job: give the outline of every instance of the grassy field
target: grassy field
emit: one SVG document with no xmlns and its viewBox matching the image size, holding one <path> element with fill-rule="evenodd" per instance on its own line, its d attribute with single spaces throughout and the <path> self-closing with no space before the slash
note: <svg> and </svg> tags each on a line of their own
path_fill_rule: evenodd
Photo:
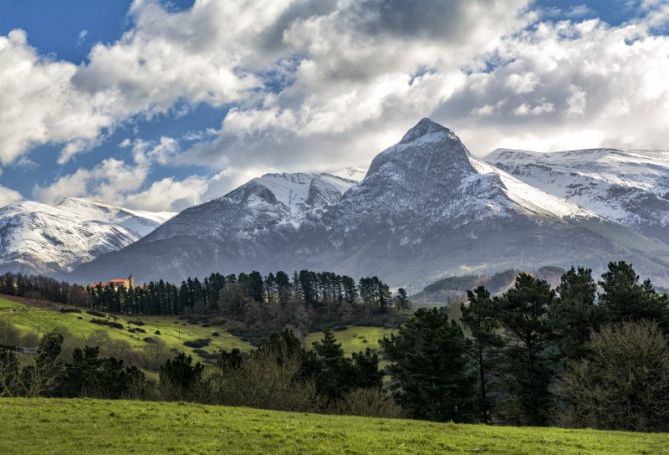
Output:
<svg viewBox="0 0 669 455">
<path fill-rule="evenodd" d="M 335 331 L 334 334 L 338 342 L 342 344 L 342 348 L 346 354 L 350 355 L 351 353 L 363 351 L 368 347 L 377 351 L 380 347 L 378 341 L 387 335 L 390 335 L 395 329 L 375 327 L 351 326 L 344 330 Z M 321 331 L 308 334 L 306 341 L 308 347 L 311 347 L 312 343 L 321 339 L 323 335 Z"/>
<path fill-rule="evenodd" d="M 132 454 L 172 453 L 177 454 L 378 454 L 614 454 L 669 454 L 669 435 L 541 428 L 495 427 L 475 425 L 440 424 L 426 422 L 289 413 L 192 404 L 120 401 L 42 399 L 0 399 L 0 414 L 4 418 L 0 430 L 0 454 Z"/>
<path fill-rule="evenodd" d="M 146 342 L 142 340 L 147 337 L 161 338 L 169 348 L 174 348 L 192 355 L 192 349 L 183 345 L 185 341 L 201 338 L 212 338 L 211 343 L 203 349 L 209 352 L 216 352 L 222 349 L 238 348 L 242 350 L 250 349 L 251 345 L 219 328 L 205 327 L 198 325 L 189 324 L 175 317 L 157 316 L 125 317 L 119 317 L 118 322 L 124 325 L 124 329 L 116 329 L 91 323 L 90 320 L 96 317 L 85 313 L 61 313 L 55 310 L 10 300 L 0 296 L 0 319 L 9 321 L 23 332 L 34 332 L 42 335 L 56 329 L 64 329 L 73 336 L 80 339 L 86 339 L 95 332 L 101 330 L 107 333 L 112 339 L 125 340 L 134 348 L 141 348 Z M 133 320 L 139 319 L 146 324 L 140 327 L 147 333 L 132 333 L 127 330 L 131 327 L 137 327 L 128 324 L 128 319 Z M 219 332 L 218 336 L 211 335 L 214 331 Z M 156 331 L 160 331 L 160 335 L 156 335 Z"/>
</svg>

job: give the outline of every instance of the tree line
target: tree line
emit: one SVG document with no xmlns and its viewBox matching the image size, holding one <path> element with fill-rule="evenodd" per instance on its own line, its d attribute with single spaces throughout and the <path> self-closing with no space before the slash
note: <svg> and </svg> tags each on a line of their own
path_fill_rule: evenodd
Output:
<svg viewBox="0 0 669 455">
<path fill-rule="evenodd" d="M 271 273 L 264 276 L 257 271 L 223 276 L 215 272 L 201 281 L 197 278 L 188 278 L 178 285 L 162 281 L 148 283 L 142 286 L 130 288 L 99 285 L 85 288 L 89 298 L 89 306 L 95 310 L 134 315 L 174 315 L 219 316 L 245 325 L 239 334 L 244 335 L 249 333 L 249 327 L 255 329 L 260 339 L 286 326 L 292 326 L 303 332 L 316 327 L 331 325 L 343 325 L 362 320 L 385 320 L 390 314 L 409 309 L 410 304 L 405 290 L 400 288 L 394 297 L 387 285 L 377 277 L 365 277 L 356 282 L 352 277 L 328 272 L 316 272 L 303 270 L 290 276 L 284 272 Z"/>
<path fill-rule="evenodd" d="M 90 298 L 84 287 L 75 284 L 59 281 L 49 277 L 41 276 L 27 275 L 19 273 L 6 273 L 0 276 L 0 294 L 2 294 L 36 300 L 44 300 L 52 302 L 80 307 L 87 307 L 90 303 Z"/>
</svg>

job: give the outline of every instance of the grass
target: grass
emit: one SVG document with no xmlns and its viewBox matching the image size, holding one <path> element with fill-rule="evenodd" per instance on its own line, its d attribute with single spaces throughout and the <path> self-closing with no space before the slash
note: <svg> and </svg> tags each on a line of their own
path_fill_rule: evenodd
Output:
<svg viewBox="0 0 669 455">
<path fill-rule="evenodd" d="M 374 350 L 378 350 L 380 346 L 378 341 L 387 335 L 393 333 L 396 329 L 376 327 L 351 326 L 345 329 L 333 332 L 338 342 L 342 344 L 342 348 L 347 355 L 357 352 L 363 351 L 368 347 Z M 307 346 L 310 348 L 313 342 L 322 339 L 323 332 L 313 332 L 307 335 Z"/>
<path fill-rule="evenodd" d="M 414 421 L 290 413 L 194 404 L 76 399 L 0 399 L 0 415 L 4 416 L 0 430 L 0 454 L 143 454 L 164 453 L 187 454 L 376 454 L 557 454 L 669 454 L 669 435 L 546 428 L 496 427 L 489 426 L 445 424 Z"/>
<path fill-rule="evenodd" d="M 147 344 L 143 339 L 147 337 L 161 338 L 169 348 L 178 349 L 197 358 L 192 349 L 183 345 L 185 341 L 201 338 L 212 338 L 211 343 L 203 349 L 212 353 L 224 349 L 229 350 L 233 348 L 247 350 L 251 349 L 251 345 L 218 327 L 202 327 L 198 325 L 189 324 L 173 316 L 120 316 L 118 322 L 124 325 L 124 329 L 116 329 L 91 323 L 90 320 L 97 317 L 84 313 L 61 313 L 53 309 L 37 306 L 15 301 L 0 296 L 0 319 L 9 321 L 24 333 L 33 332 L 42 335 L 56 329 L 64 329 L 75 338 L 86 339 L 97 331 L 105 331 L 113 339 L 127 341 L 133 348 L 138 349 Z M 138 326 L 128 324 L 128 320 L 138 319 L 146 324 L 140 327 L 147 333 L 130 333 L 127 328 Z M 211 336 L 214 331 L 219 332 L 219 337 Z M 160 335 L 155 334 L 156 330 L 160 331 Z"/>
</svg>

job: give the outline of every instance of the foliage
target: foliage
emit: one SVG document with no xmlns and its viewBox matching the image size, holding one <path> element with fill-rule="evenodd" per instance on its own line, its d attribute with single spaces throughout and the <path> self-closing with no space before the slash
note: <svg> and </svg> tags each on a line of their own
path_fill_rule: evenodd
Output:
<svg viewBox="0 0 669 455">
<path fill-rule="evenodd" d="M 468 303 L 461 305 L 461 321 L 469 333 L 466 345 L 466 351 L 476 365 L 478 370 L 479 394 L 479 407 L 482 422 L 489 424 L 494 403 L 491 397 L 492 378 L 500 360 L 500 349 L 503 345 L 503 340 L 498 332 L 500 324 L 494 303 L 488 291 L 483 287 L 479 287 L 467 293 Z"/>
<path fill-rule="evenodd" d="M 416 418 L 444 421 L 451 420 L 458 422 L 473 421 L 476 403 L 473 378 L 462 331 L 455 321 L 450 321 L 446 313 L 437 309 L 427 310 L 421 309 L 416 312 L 414 317 L 401 327 L 397 333 L 383 339 L 382 344 L 385 354 L 392 363 L 388 368 L 393 380 L 392 387 L 395 398 L 409 416 Z"/>
<path fill-rule="evenodd" d="M 584 359 L 571 362 L 561 378 L 561 389 L 569 406 L 566 414 L 567 424 L 578 426 L 645 431 L 669 431 L 669 346 L 657 323 L 644 321 L 605 326 L 594 335 L 588 345 L 590 354 Z"/>
<path fill-rule="evenodd" d="M 501 296 L 495 300 L 496 311 L 505 335 L 504 346 L 508 368 L 507 381 L 511 398 L 517 403 L 522 412 L 517 418 L 519 422 L 532 425 L 545 425 L 549 421 L 553 399 L 550 386 L 554 373 L 555 362 L 553 341 L 554 336 L 549 313 L 555 301 L 555 293 L 546 281 L 537 279 L 528 274 L 520 273 L 517 278 L 514 286 Z"/>
</svg>

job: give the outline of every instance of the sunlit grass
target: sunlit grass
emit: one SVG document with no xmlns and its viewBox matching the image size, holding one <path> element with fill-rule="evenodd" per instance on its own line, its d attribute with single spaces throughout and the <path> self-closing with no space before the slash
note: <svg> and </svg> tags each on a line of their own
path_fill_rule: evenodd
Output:
<svg viewBox="0 0 669 455">
<path fill-rule="evenodd" d="M 491 426 L 445 424 L 403 420 L 331 416 L 258 410 L 193 404 L 126 401 L 106 401 L 82 399 L 0 399 L 0 414 L 4 418 L 0 429 L 0 454 L 131 454 L 173 453 L 178 454 L 502 454 L 669 454 L 669 435 L 546 428 L 495 427 Z"/>
</svg>

